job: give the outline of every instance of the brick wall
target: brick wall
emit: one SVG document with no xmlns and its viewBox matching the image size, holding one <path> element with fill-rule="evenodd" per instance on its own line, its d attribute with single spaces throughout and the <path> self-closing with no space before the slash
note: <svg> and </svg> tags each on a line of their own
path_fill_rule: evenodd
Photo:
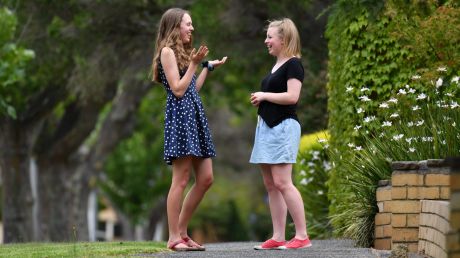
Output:
<svg viewBox="0 0 460 258">
<path fill-rule="evenodd" d="M 443 160 L 427 160 L 416 162 L 393 162 L 392 167 L 393 171 L 391 181 L 387 181 L 379 182 L 379 186 L 376 191 L 377 203 L 379 210 L 375 218 L 375 238 L 374 247 L 377 249 L 390 249 L 398 244 L 403 244 L 407 246 L 410 252 L 419 252 L 419 239 L 421 204 L 421 200 L 449 200 L 450 196 L 450 169 Z"/>
<path fill-rule="evenodd" d="M 439 258 L 447 258 L 446 236 L 450 231 L 449 219 L 450 215 L 449 202 L 445 201 L 441 201 L 421 200 L 421 207 L 419 231 L 419 240 L 418 251 L 429 256 Z"/>
<path fill-rule="evenodd" d="M 447 244 L 448 254 L 450 258 L 460 258 L 460 157 L 454 158 L 447 160 L 450 164 L 451 168 L 451 176 L 450 181 L 451 191 L 450 212 L 451 230 L 447 236 Z"/>
</svg>

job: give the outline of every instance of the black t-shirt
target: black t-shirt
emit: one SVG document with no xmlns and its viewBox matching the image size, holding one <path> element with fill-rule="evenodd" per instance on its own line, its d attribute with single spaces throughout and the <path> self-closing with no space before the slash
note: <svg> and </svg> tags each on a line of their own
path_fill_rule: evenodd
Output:
<svg viewBox="0 0 460 258">
<path fill-rule="evenodd" d="M 299 81 L 303 82 L 304 76 L 304 69 L 301 63 L 301 60 L 297 58 L 291 58 L 278 68 L 274 73 L 270 73 L 262 80 L 261 87 L 261 91 L 277 93 L 287 92 L 287 81 L 292 78 L 298 79 Z M 281 105 L 266 101 L 263 101 L 259 104 L 258 113 L 269 127 L 271 128 L 277 125 L 287 118 L 292 118 L 298 121 L 296 110 L 297 104 L 289 105 Z"/>
</svg>

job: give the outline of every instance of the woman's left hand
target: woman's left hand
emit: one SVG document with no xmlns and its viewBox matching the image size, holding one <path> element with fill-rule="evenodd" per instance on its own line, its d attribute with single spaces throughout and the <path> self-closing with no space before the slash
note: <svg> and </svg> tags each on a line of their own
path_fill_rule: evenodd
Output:
<svg viewBox="0 0 460 258">
<path fill-rule="evenodd" d="M 264 93 L 262 92 L 254 92 L 256 93 L 251 93 L 251 97 L 250 100 L 252 105 L 258 107 L 261 102 L 264 101 L 263 96 Z"/>
<path fill-rule="evenodd" d="M 217 60 L 219 59 L 209 61 L 209 62 L 212 66 L 217 67 L 225 63 L 227 59 L 227 56 L 223 57 L 221 60 Z"/>
</svg>

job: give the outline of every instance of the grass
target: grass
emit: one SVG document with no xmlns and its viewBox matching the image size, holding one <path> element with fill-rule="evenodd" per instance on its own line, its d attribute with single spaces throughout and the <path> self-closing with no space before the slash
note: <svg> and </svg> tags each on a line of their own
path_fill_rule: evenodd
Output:
<svg viewBox="0 0 460 258">
<path fill-rule="evenodd" d="M 169 250 L 165 247 L 165 243 L 157 242 L 132 242 L 87 242 L 65 243 L 35 243 L 13 244 L 6 244 L 0 245 L 0 257 L 38 257 L 42 258 L 47 257 L 128 257 L 137 256 L 143 254 L 150 254 Z"/>
</svg>

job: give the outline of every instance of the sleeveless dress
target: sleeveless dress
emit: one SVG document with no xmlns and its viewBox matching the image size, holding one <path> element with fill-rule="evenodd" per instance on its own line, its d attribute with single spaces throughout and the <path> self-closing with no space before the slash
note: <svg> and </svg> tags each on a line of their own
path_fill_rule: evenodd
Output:
<svg viewBox="0 0 460 258">
<path fill-rule="evenodd" d="M 216 156 L 215 150 L 204 109 L 199 95 L 196 89 L 196 75 L 193 75 L 191 82 L 182 98 L 177 98 L 173 93 L 166 78 L 163 68 L 160 61 L 158 67 L 159 73 L 159 77 L 167 93 L 167 98 L 165 112 L 164 137 L 164 159 L 169 166 L 175 158 L 187 156 L 193 156 L 207 158 Z M 185 73 L 181 71 L 180 76 L 182 77 Z"/>
</svg>

